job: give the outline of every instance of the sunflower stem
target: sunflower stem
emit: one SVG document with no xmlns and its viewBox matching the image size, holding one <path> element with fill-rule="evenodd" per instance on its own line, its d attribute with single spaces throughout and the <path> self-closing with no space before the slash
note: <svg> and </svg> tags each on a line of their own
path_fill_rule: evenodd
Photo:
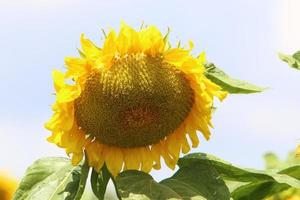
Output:
<svg viewBox="0 0 300 200">
<path fill-rule="evenodd" d="M 85 189 L 86 183 L 90 168 L 88 164 L 88 161 L 87 156 L 85 156 L 85 160 L 83 166 L 82 164 L 81 173 L 80 180 L 79 184 L 78 189 L 74 198 L 74 200 L 80 200 L 83 194 Z"/>
</svg>

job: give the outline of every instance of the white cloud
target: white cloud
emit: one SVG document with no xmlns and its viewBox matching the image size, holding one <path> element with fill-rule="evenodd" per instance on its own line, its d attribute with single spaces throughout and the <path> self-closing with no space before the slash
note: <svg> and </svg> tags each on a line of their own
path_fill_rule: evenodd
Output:
<svg viewBox="0 0 300 200">
<path fill-rule="evenodd" d="M 281 39 L 281 51 L 291 53 L 296 51 L 300 49 L 300 23 L 299 25 L 300 14 L 299 9 L 300 11 L 300 1 L 298 0 L 281 0 L 279 5 L 280 7 L 280 13 L 278 16 L 278 29 L 279 36 Z"/>
</svg>

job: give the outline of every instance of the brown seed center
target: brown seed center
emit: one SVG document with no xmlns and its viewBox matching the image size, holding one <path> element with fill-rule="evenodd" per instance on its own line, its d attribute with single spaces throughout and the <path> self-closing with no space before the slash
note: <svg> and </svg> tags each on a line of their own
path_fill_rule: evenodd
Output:
<svg viewBox="0 0 300 200">
<path fill-rule="evenodd" d="M 90 75 L 85 84 L 85 88 L 80 96 L 75 102 L 75 114 L 78 125 L 82 128 L 85 133 L 93 136 L 102 143 L 109 145 L 121 147 L 139 147 L 154 144 L 177 129 L 188 115 L 194 102 L 194 93 L 184 73 L 180 71 L 170 64 L 164 63 L 161 59 L 145 57 L 129 56 L 116 61 L 107 71 L 96 71 Z"/>
</svg>

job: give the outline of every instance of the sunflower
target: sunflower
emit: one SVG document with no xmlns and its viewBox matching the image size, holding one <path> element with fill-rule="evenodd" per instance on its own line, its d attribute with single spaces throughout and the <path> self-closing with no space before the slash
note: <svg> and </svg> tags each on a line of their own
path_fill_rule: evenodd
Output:
<svg viewBox="0 0 300 200">
<path fill-rule="evenodd" d="M 197 147 L 199 143 L 197 131 L 201 132 L 208 141 L 210 135 L 211 119 L 214 96 L 221 100 L 226 97 L 226 93 L 217 85 L 213 83 L 204 76 L 205 68 L 204 69 L 205 56 L 202 52 L 199 57 L 193 57 L 190 53 L 194 45 L 191 41 L 188 48 L 171 47 L 168 41 L 168 32 L 165 36 L 154 26 L 147 26 L 137 31 L 122 22 L 118 35 L 113 29 L 106 36 L 102 47 L 97 46 L 82 34 L 80 39 L 81 47 L 79 51 L 80 57 L 69 57 L 65 58 L 66 73 L 53 70 L 54 85 L 56 93 L 56 101 L 52 108 L 54 112 L 53 116 L 44 126 L 53 133 L 47 140 L 65 149 L 67 154 L 72 156 L 72 162 L 75 166 L 81 161 L 85 151 L 90 166 L 99 171 L 105 163 L 112 175 L 116 176 L 120 171 L 130 169 L 141 170 L 148 173 L 152 168 L 161 169 L 161 156 L 169 168 L 174 169 L 180 154 L 189 152 L 190 146 Z M 186 137 L 190 137 L 190 143 Z"/>
<path fill-rule="evenodd" d="M 8 174 L 4 172 L 0 172 L 0 199 L 3 200 L 11 200 L 15 191 L 17 187 L 17 181 L 13 178 L 9 176 L 8 175 Z"/>
</svg>

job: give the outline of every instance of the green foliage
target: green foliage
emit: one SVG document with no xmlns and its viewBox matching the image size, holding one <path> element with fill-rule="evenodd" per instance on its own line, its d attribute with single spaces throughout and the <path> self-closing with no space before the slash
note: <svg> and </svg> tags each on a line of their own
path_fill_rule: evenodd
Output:
<svg viewBox="0 0 300 200">
<path fill-rule="evenodd" d="M 113 181 L 119 199 L 142 200 L 146 199 L 155 200 L 175 199 L 222 200 L 227 200 L 231 199 L 238 200 L 262 199 L 279 193 L 284 190 L 300 188 L 300 165 L 294 165 L 285 169 L 264 171 L 240 168 L 211 155 L 200 153 L 193 153 L 185 156 L 178 161 L 179 170 L 172 176 L 159 182 L 155 181 L 150 175 L 140 171 L 130 170 L 121 173 L 116 178 L 112 177 L 105 165 L 99 172 L 93 171 L 91 175 L 91 183 L 92 189 L 97 199 L 103 200 L 105 195 L 107 185 L 110 179 Z M 73 167 L 69 159 L 61 158 L 45 158 L 37 161 L 29 167 L 14 197 L 15 200 L 33 200 L 37 199 L 54 200 L 76 200 L 81 199 L 84 189 L 89 170 L 86 160 L 84 164 Z M 270 162 L 270 153 L 267 160 Z"/>
<path fill-rule="evenodd" d="M 280 59 L 287 63 L 288 63 L 289 66 L 295 69 L 296 69 L 300 70 L 300 51 L 298 51 L 292 55 L 288 55 L 280 53 L 278 55 Z"/>
<path fill-rule="evenodd" d="M 268 169 L 278 173 L 279 174 L 284 174 L 294 178 L 300 180 L 300 158 L 295 156 L 295 152 L 291 151 L 285 160 L 280 160 L 276 154 L 272 153 L 268 153 L 264 155 L 266 169 Z M 300 189 L 294 188 L 290 188 L 282 192 L 276 193 L 274 195 L 270 200 L 284 200 L 289 198 L 296 197 L 300 200 Z"/>
<path fill-rule="evenodd" d="M 171 198 L 175 199 L 179 199 L 181 198 L 179 194 L 178 194 L 170 188 L 166 186 L 155 181 L 149 174 L 134 170 L 129 170 L 131 171 L 126 171 L 120 174 L 116 179 L 117 188 L 119 192 L 122 199 L 134 199 L 132 198 L 145 200 L 152 199 L 167 199 Z"/>
<path fill-rule="evenodd" d="M 236 79 L 230 77 L 224 72 L 218 68 L 212 63 L 208 63 L 205 65 L 206 69 L 205 76 L 213 82 L 218 85 L 224 90 L 230 93 L 235 94 L 243 94 L 256 93 L 261 92 L 265 90 L 266 89 L 249 83 L 248 82 Z"/>
<path fill-rule="evenodd" d="M 92 171 L 91 178 L 91 185 L 93 192 L 95 195 L 99 200 L 103 200 L 106 191 L 107 185 L 111 177 L 110 173 L 109 172 L 106 167 L 105 165 L 98 174 L 95 170 Z"/>
<path fill-rule="evenodd" d="M 184 157 L 179 161 L 179 166 L 189 163 L 199 164 L 210 163 L 216 170 L 220 175 L 227 185 L 230 190 L 232 198 L 235 200 L 260 199 L 265 198 L 273 194 L 288 188 L 293 187 L 300 188 L 300 181 L 288 176 L 283 176 L 279 174 L 266 171 L 247 169 L 236 167 L 211 155 L 198 153 L 194 154 L 191 154 Z"/>
<path fill-rule="evenodd" d="M 51 158 L 44 158 L 40 159 L 33 163 L 27 170 L 24 177 L 21 182 L 17 190 L 13 199 L 16 200 L 39 200 L 43 199 L 48 200 L 68 200 L 79 199 L 84 189 L 85 182 L 86 176 L 88 172 L 88 167 L 79 165 L 74 167 L 71 163 L 69 159 L 57 157 Z"/>
<path fill-rule="evenodd" d="M 181 168 L 171 177 L 161 181 L 160 183 L 156 182 L 151 176 L 145 173 L 137 171 L 126 171 L 120 174 L 116 179 L 117 187 L 123 199 L 137 198 L 138 197 L 141 199 L 157 199 L 155 200 L 172 199 L 225 199 L 223 200 L 230 199 L 230 193 L 223 180 L 219 176 L 219 175 L 214 169 L 209 167 L 206 165 L 197 165 L 195 166 L 189 165 Z"/>
<path fill-rule="evenodd" d="M 284 160 L 280 160 L 276 154 L 269 152 L 271 153 L 267 153 L 264 155 L 265 165 L 266 169 L 278 169 L 290 167 L 296 165 L 300 165 L 300 157 L 296 157 L 294 151 L 292 151 L 286 156 L 288 157 Z"/>
<path fill-rule="evenodd" d="M 286 169 L 286 175 L 282 175 L 283 171 L 280 173 L 276 173 L 265 171 L 254 170 L 238 168 L 222 160 L 210 155 L 199 153 L 190 154 L 180 159 L 178 163 L 179 169 L 173 176 L 158 183 L 149 175 L 142 172 L 134 171 L 126 171 L 120 174 L 116 180 L 118 190 L 121 195 L 122 199 L 153 199 L 157 200 L 164 199 L 205 199 L 207 200 L 230 199 L 230 195 L 235 200 L 262 199 L 289 188 L 293 187 L 300 188 L 300 181 L 291 177 L 295 170 L 298 174 L 300 169 Z"/>
</svg>

